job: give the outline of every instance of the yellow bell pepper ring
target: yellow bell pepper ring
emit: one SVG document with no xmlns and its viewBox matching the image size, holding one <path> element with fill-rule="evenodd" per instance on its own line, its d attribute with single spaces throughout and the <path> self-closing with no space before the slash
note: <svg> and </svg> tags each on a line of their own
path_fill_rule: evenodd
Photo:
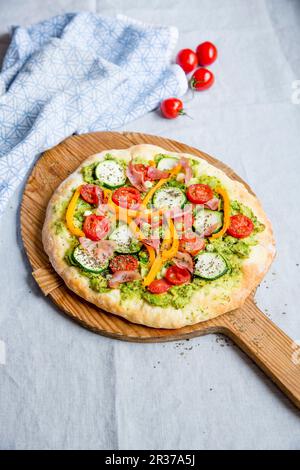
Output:
<svg viewBox="0 0 300 470">
<path fill-rule="evenodd" d="M 162 252 L 162 257 L 164 261 L 168 261 L 167 260 L 172 258 L 177 254 L 179 247 L 179 242 L 178 235 L 173 222 L 172 219 L 169 219 L 169 225 L 171 234 L 172 242 L 170 249 L 163 251 Z"/>
<path fill-rule="evenodd" d="M 222 229 L 218 232 L 212 235 L 210 238 L 212 240 L 222 237 L 226 232 L 230 224 L 230 200 L 227 191 L 223 188 L 218 187 L 214 190 L 222 197 L 223 201 L 223 224 Z"/>
<path fill-rule="evenodd" d="M 160 255 L 158 255 L 153 263 L 149 272 L 144 280 L 144 286 L 149 286 L 155 278 L 157 274 L 161 268 L 163 263 L 163 261 Z"/>
<path fill-rule="evenodd" d="M 66 212 L 66 223 L 68 228 L 71 233 L 77 237 L 85 237 L 85 235 L 83 231 L 74 225 L 74 213 L 76 208 L 77 202 L 80 196 L 81 185 L 75 191 L 71 199 Z"/>
<path fill-rule="evenodd" d="M 157 255 L 153 263 L 149 272 L 144 280 L 144 286 L 149 286 L 156 277 L 158 272 L 159 272 L 165 262 L 169 259 L 173 258 L 177 254 L 179 246 L 179 242 L 178 235 L 174 226 L 172 219 L 168 219 L 168 228 L 165 235 L 164 239 L 162 243 L 162 247 L 161 254 Z M 172 240 L 172 245 L 168 250 L 164 249 L 167 244 L 169 244 L 170 240 Z"/>
<path fill-rule="evenodd" d="M 155 252 L 154 248 L 150 246 L 145 243 L 144 246 L 146 247 L 148 254 L 149 258 L 148 265 L 150 269 L 155 260 Z"/>
</svg>

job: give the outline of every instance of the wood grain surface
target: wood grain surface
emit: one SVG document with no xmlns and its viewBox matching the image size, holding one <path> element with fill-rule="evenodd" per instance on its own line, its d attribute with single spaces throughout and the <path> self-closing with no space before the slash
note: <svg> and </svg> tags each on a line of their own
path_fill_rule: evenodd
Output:
<svg viewBox="0 0 300 470">
<path fill-rule="evenodd" d="M 293 341 L 259 310 L 254 302 L 253 296 L 249 297 L 242 308 L 205 322 L 175 330 L 155 329 L 131 323 L 122 318 L 105 312 L 87 302 L 68 289 L 52 267 L 43 249 L 41 233 L 48 201 L 59 184 L 80 165 L 82 161 L 90 155 L 107 149 L 126 148 L 136 144 L 148 143 L 160 146 L 171 151 L 190 153 L 199 156 L 224 171 L 228 176 L 241 182 L 251 191 L 247 184 L 226 165 L 205 153 L 181 143 L 160 137 L 136 133 L 99 132 L 77 136 L 73 136 L 52 149 L 44 153 L 35 166 L 25 187 L 21 210 L 21 229 L 24 246 L 33 269 L 33 276 L 46 296 L 47 294 L 63 312 L 83 326 L 97 333 L 114 338 L 128 341 L 153 342 L 179 340 L 211 333 L 222 333 L 228 336 L 253 359 L 296 405 L 300 408 L 300 356 Z"/>
</svg>

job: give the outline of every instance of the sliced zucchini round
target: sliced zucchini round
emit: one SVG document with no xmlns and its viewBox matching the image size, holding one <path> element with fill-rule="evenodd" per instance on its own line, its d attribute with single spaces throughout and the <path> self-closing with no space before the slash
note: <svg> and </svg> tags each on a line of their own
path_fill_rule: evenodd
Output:
<svg viewBox="0 0 300 470">
<path fill-rule="evenodd" d="M 136 238 L 133 234 L 128 225 L 124 224 L 120 224 L 111 234 L 108 238 L 116 243 L 116 251 L 120 253 L 136 253 L 141 250 L 142 244 Z"/>
<path fill-rule="evenodd" d="M 156 191 L 153 198 L 153 204 L 155 208 L 160 209 L 164 208 L 165 209 L 170 209 L 179 208 L 183 207 L 187 199 L 183 191 L 176 187 L 166 187 Z"/>
<path fill-rule="evenodd" d="M 195 263 L 194 274 L 204 279 L 211 280 L 217 279 L 225 274 L 228 270 L 228 266 L 226 260 L 221 255 L 217 253 L 208 252 L 204 252 L 199 254 L 196 258 Z"/>
<path fill-rule="evenodd" d="M 95 170 L 95 174 L 100 183 L 101 184 L 109 188 L 117 188 L 125 184 L 126 180 L 126 174 L 123 165 L 115 160 L 105 160 L 100 162 L 97 166 Z"/>
<path fill-rule="evenodd" d="M 197 212 L 195 216 L 193 225 L 197 233 L 203 235 L 210 227 L 214 226 L 216 227 L 213 233 L 215 233 L 219 231 L 223 224 L 223 213 L 218 211 L 214 211 L 206 209 L 202 209 Z"/>
<path fill-rule="evenodd" d="M 106 257 L 105 260 L 99 260 L 95 258 L 88 253 L 83 249 L 78 246 L 78 247 L 75 248 L 73 252 L 72 257 L 75 263 L 81 267 L 84 271 L 94 273 L 100 273 L 105 269 L 108 267 L 109 261 Z"/>
<path fill-rule="evenodd" d="M 160 160 L 157 166 L 158 169 L 162 171 L 165 170 L 169 170 L 173 168 L 177 165 L 178 161 L 178 159 L 174 157 L 165 157 Z"/>
</svg>

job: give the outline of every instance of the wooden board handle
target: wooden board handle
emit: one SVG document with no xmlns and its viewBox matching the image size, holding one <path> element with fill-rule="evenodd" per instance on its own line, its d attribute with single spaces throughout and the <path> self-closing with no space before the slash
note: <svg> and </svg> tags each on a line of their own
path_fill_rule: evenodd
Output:
<svg viewBox="0 0 300 470">
<path fill-rule="evenodd" d="M 223 327 L 222 332 L 233 340 L 275 383 L 290 399 L 300 409 L 300 347 L 258 309 L 252 299 L 248 299 L 244 306 L 228 315 L 224 315 L 222 324 Z"/>
</svg>

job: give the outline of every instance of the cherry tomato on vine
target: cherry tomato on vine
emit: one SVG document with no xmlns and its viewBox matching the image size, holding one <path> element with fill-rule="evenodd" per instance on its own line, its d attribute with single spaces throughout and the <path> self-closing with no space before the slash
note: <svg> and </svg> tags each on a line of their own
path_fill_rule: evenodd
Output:
<svg viewBox="0 0 300 470">
<path fill-rule="evenodd" d="M 208 41 L 202 43 L 197 47 L 196 51 L 199 64 L 199 65 L 206 66 L 210 65 L 217 59 L 218 53 L 216 46 L 212 43 Z"/>
<path fill-rule="evenodd" d="M 196 54 L 193 50 L 186 48 L 188 49 L 183 49 L 178 52 L 176 59 L 176 63 L 183 69 L 185 73 L 189 73 L 191 72 L 197 67 L 198 63 L 198 59 Z"/>
<path fill-rule="evenodd" d="M 198 68 L 193 74 L 190 83 L 191 84 L 191 88 L 197 91 L 201 91 L 206 90 L 212 86 L 214 82 L 214 74 L 209 70 L 205 68 Z"/>
<path fill-rule="evenodd" d="M 172 119 L 176 118 L 180 115 L 184 115 L 185 113 L 183 109 L 183 104 L 181 100 L 177 98 L 169 98 L 162 101 L 160 107 L 162 114 L 165 118 Z"/>
</svg>

